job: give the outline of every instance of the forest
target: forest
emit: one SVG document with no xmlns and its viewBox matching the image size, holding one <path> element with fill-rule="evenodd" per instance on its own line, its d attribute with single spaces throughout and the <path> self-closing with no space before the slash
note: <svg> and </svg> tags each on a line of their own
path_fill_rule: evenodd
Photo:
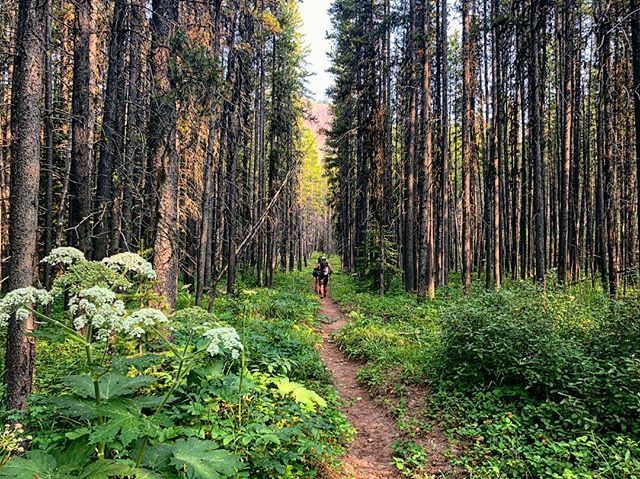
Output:
<svg viewBox="0 0 640 479">
<path fill-rule="evenodd" d="M 640 0 L 3 0 L 0 4 L 0 356 L 4 364 L 0 396 L 0 478 L 35 479 L 228 479 L 400 479 L 632 479 L 640 477 Z M 310 90 L 312 50 L 322 48 L 330 64 L 323 93 Z M 321 28 L 320 18 L 304 19 L 305 8 L 316 5 L 327 15 L 326 46 L 309 44 L 308 32 Z"/>
</svg>

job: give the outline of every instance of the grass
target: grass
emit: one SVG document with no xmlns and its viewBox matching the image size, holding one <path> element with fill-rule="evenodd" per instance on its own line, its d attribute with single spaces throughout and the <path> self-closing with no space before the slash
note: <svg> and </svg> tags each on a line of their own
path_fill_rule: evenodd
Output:
<svg viewBox="0 0 640 479">
<path fill-rule="evenodd" d="M 456 277 L 449 287 L 439 289 L 435 299 L 419 304 L 414 296 L 396 290 L 383 297 L 362 289 L 356 278 L 341 273 L 333 277 L 332 294 L 352 321 L 338 335 L 338 342 L 347 355 L 365 362 L 359 376 L 361 383 L 388 402 L 391 390 L 400 398 L 392 401 L 400 429 L 427 434 L 435 422 L 445 429 L 452 444 L 463 444 L 462 453 L 451 460 L 464 475 L 479 478 L 640 478 L 640 429 L 638 425 L 640 406 L 640 302 L 635 294 L 614 303 L 598 289 L 584 284 L 565 290 L 551 283 L 544 292 L 527 283 L 507 283 L 500 292 L 484 291 L 476 285 L 471 298 L 463 297 Z M 409 477 L 419 477 L 420 460 L 429 460 L 410 440 L 398 445 L 398 463 Z M 417 386 L 429 392 L 419 422 L 404 406 L 408 388 Z"/>
</svg>

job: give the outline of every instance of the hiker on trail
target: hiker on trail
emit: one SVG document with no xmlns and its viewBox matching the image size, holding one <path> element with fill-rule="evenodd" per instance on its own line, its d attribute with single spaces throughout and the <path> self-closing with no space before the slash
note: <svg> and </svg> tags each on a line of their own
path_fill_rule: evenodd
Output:
<svg viewBox="0 0 640 479">
<path fill-rule="evenodd" d="M 319 295 L 320 289 L 320 272 L 321 268 L 320 264 L 321 260 L 322 257 L 319 257 L 318 260 L 314 266 L 313 270 L 312 275 L 314 279 L 314 292 Z"/>
<path fill-rule="evenodd" d="M 323 298 L 327 298 L 327 288 L 329 277 L 332 273 L 332 269 L 326 257 L 322 255 L 319 259 L 314 269 L 314 275 L 316 278 L 317 287 L 316 292 Z"/>
</svg>

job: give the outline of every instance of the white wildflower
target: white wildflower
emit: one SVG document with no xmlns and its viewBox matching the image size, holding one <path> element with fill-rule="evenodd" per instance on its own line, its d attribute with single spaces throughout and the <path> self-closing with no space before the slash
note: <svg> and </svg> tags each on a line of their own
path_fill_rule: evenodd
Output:
<svg viewBox="0 0 640 479">
<path fill-rule="evenodd" d="M 69 266 L 78 262 L 86 260 L 84 253 L 73 247 L 59 247 L 52 250 L 49 255 L 42 259 L 40 263 L 45 263 L 54 266 L 60 265 Z"/>
<path fill-rule="evenodd" d="M 233 359 L 238 359 L 243 348 L 239 335 L 235 328 L 229 327 L 217 327 L 206 330 L 203 334 L 203 336 L 211 341 L 206 351 L 210 356 L 218 356 L 228 352 Z"/>
<path fill-rule="evenodd" d="M 122 301 L 116 300 L 116 296 L 114 292 L 107 288 L 95 286 L 94 287 L 82 290 L 69 301 L 69 310 L 74 318 L 74 326 L 76 330 L 81 330 L 90 324 L 98 340 L 107 340 L 111 333 L 119 329 L 125 312 L 125 306 Z"/>
<path fill-rule="evenodd" d="M 24 306 L 30 305 L 34 307 L 40 305 L 45 305 L 50 304 L 53 298 L 46 290 L 38 289 L 34 287 L 26 287 L 10 291 L 5 297 L 0 300 L 0 326 L 6 326 L 10 316 L 14 313 L 20 319 L 25 319 L 30 313 Z"/>
<path fill-rule="evenodd" d="M 124 252 L 103 259 L 103 262 L 115 270 L 126 274 L 126 273 L 131 272 L 152 280 L 156 278 L 156 274 L 150 262 L 149 262 L 136 253 Z"/>
<path fill-rule="evenodd" d="M 162 311 L 151 308 L 145 308 L 137 311 L 124 319 L 121 324 L 120 330 L 132 337 L 139 338 L 143 336 L 150 327 L 156 327 L 162 324 L 168 323 L 168 319 Z"/>
</svg>

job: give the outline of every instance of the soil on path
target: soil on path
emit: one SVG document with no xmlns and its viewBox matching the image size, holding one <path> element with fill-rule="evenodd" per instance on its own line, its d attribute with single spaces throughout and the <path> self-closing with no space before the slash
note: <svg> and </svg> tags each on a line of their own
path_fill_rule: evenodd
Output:
<svg viewBox="0 0 640 479">
<path fill-rule="evenodd" d="M 391 446 L 399 437 L 393 419 L 385 415 L 385 408 L 375 402 L 366 390 L 358 386 L 357 375 L 360 365 L 346 359 L 331 337 L 333 333 L 340 329 L 346 322 L 336 304 L 330 298 L 321 299 L 321 313 L 327 317 L 327 322 L 322 328 L 323 344 L 321 356 L 334 376 L 335 386 L 345 403 L 344 411 L 348 419 L 357 431 L 356 437 L 343 459 L 343 473 L 355 479 L 396 479 L 401 477 L 392 465 L 393 453 Z"/>
</svg>

